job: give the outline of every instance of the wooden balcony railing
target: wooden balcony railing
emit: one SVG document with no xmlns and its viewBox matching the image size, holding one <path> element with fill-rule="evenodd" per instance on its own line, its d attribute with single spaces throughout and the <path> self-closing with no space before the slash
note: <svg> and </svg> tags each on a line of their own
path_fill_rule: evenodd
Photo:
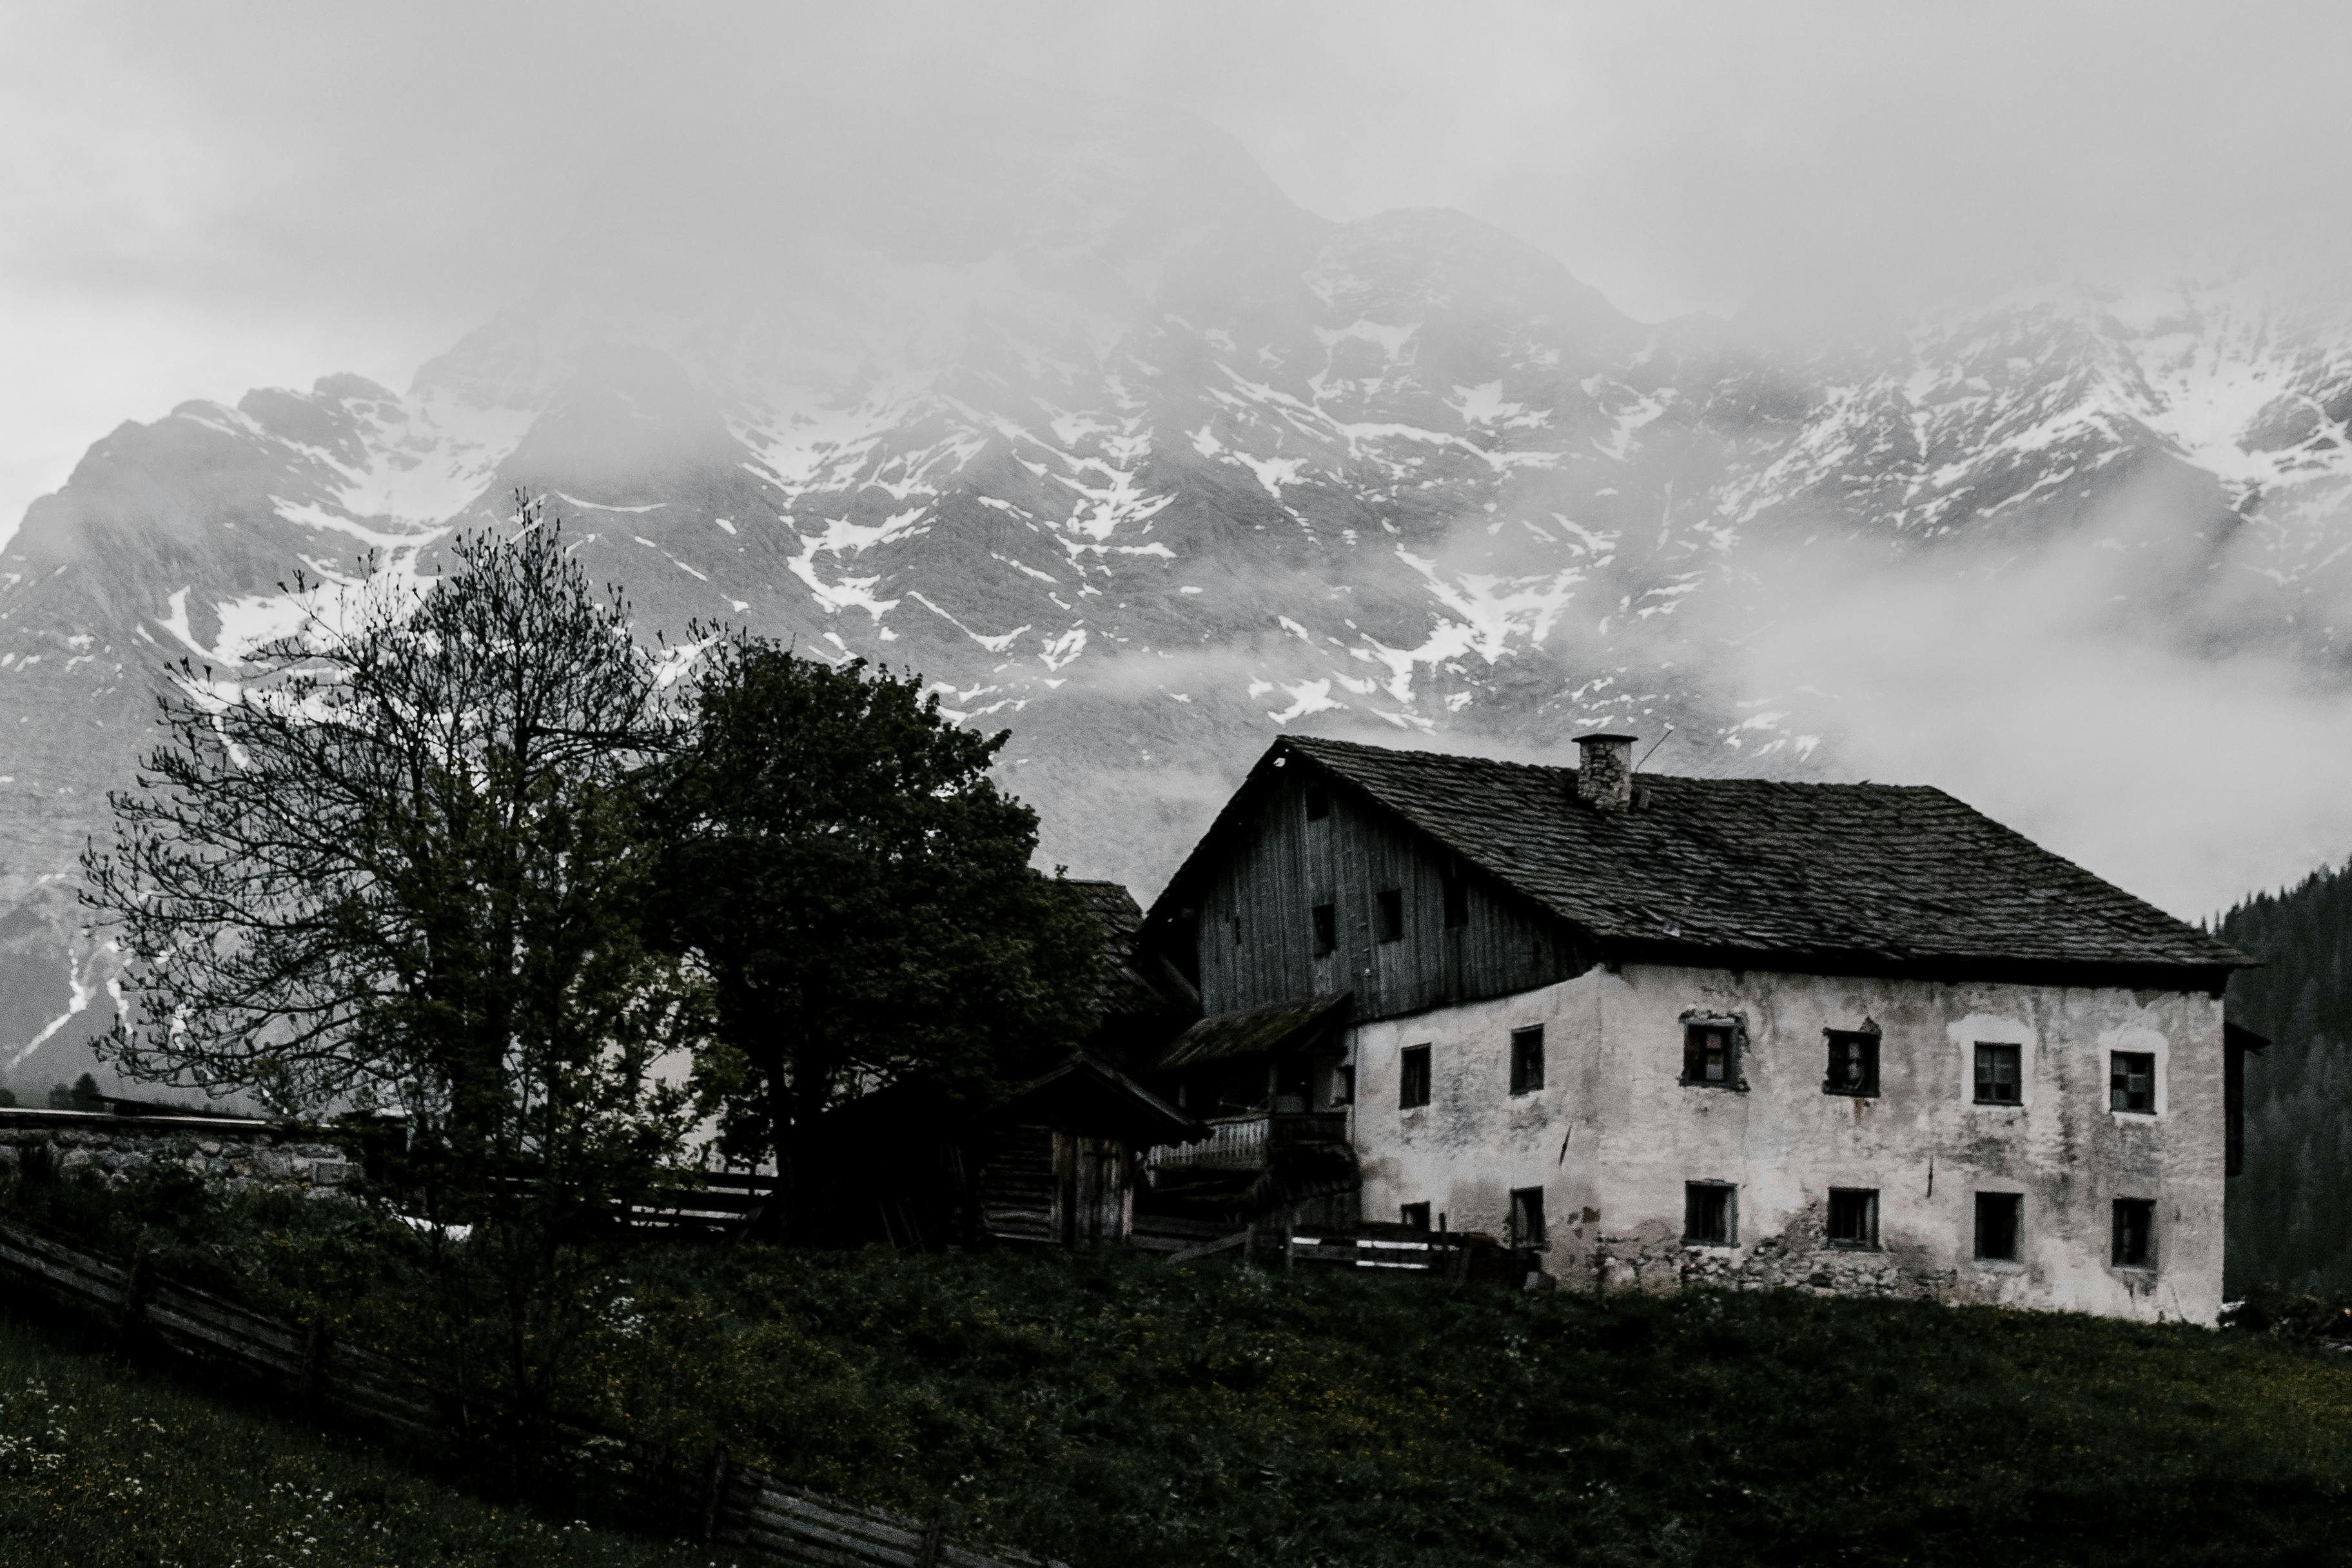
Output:
<svg viewBox="0 0 2352 1568">
<path fill-rule="evenodd" d="M 1293 1142 L 1346 1142 L 1349 1136 L 1348 1112 L 1345 1109 L 1307 1112 L 1255 1113 L 1210 1119 L 1211 1139 L 1190 1145 L 1161 1145 L 1150 1150 L 1146 1163 L 1153 1168 L 1195 1167 L 1264 1169 L 1276 1147 Z"/>
</svg>

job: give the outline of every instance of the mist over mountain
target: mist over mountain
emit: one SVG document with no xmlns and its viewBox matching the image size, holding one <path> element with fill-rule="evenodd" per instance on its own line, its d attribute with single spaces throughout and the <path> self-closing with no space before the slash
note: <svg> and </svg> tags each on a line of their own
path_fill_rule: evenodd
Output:
<svg viewBox="0 0 2352 1568">
<path fill-rule="evenodd" d="M 365 551 L 394 573 L 434 574 L 453 530 L 500 525 L 516 489 L 546 496 L 597 577 L 624 584 L 647 631 L 719 620 L 792 640 L 805 653 L 919 669 L 966 722 L 1013 729 L 1003 777 L 1044 814 L 1045 858 L 1150 895 L 1267 739 L 1286 728 L 1549 760 L 1597 726 L 1673 737 L 1650 765 L 1668 772 L 1897 778 L 1940 784 L 2134 889 L 2191 914 L 2341 852 L 2352 826 L 2331 784 L 2346 749 L 2352 322 L 2248 273 L 2116 293 L 2058 285 L 1962 302 L 1884 328 L 1790 340 L 1703 318 L 1639 324 L 1540 252 L 1458 213 L 1425 209 L 1331 223 L 1296 207 L 1230 139 L 1182 116 L 1012 110 L 946 134 L 896 132 L 857 166 L 891 201 L 842 201 L 822 168 L 558 249 L 541 285 L 424 366 L 404 391 L 343 374 L 120 426 L 24 517 L 0 568 L 0 1066 L 19 1086 L 73 1076 L 109 1010 L 109 956 L 78 932 L 75 858 L 149 742 L 159 667 L 184 653 L 232 684 L 254 647 L 298 623 L 290 574 L 348 582 Z"/>
</svg>

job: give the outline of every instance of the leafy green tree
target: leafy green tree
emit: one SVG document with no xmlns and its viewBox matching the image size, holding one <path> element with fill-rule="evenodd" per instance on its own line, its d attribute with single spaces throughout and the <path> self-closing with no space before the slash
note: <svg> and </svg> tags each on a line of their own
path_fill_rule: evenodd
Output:
<svg viewBox="0 0 2352 1568">
<path fill-rule="evenodd" d="M 1007 738 L 958 728 L 915 679 L 851 662 L 838 668 L 759 639 L 715 645 L 698 674 L 696 721 L 685 744 L 652 770 L 648 815 L 663 847 L 661 921 L 667 941 L 709 974 L 725 1052 L 704 1079 L 723 1104 L 727 1146 L 740 1156 L 773 1152 L 789 1199 L 798 1182 L 798 1140 L 812 1120 L 845 1099 L 914 1075 L 970 1100 L 1066 1055 L 1093 1026 L 1102 941 L 1097 921 L 1064 880 L 1033 870 L 1036 815 L 996 786 L 987 772 Z"/>
<path fill-rule="evenodd" d="M 633 638 L 619 595 L 597 595 L 552 525 L 525 504 L 515 534 L 461 537 L 449 573 L 418 585 L 374 577 L 352 590 L 295 584 L 315 612 L 309 626 L 265 650 L 230 689 L 182 662 L 162 713 L 169 739 L 147 758 L 136 788 L 114 795 L 115 843 L 85 855 L 86 901 L 115 928 L 128 959 L 126 1013 L 102 1048 L 133 1079 L 249 1092 L 280 1112 L 396 1104 L 408 1117 L 415 1178 L 430 1220 L 470 1227 L 471 1241 L 442 1254 L 456 1321 L 495 1319 L 505 1381 L 527 1409 L 544 1409 L 609 1264 L 594 1238 L 676 1163 L 690 1115 L 683 1087 L 656 1077 L 659 1058 L 698 1045 L 705 1012 L 698 978 L 641 940 L 642 915 L 655 890 L 634 774 L 674 741 L 654 655 Z"/>
</svg>

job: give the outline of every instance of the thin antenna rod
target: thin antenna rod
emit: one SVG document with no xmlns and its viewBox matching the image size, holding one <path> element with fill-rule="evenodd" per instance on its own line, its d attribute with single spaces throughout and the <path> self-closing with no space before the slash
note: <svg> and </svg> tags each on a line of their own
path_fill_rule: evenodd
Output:
<svg viewBox="0 0 2352 1568">
<path fill-rule="evenodd" d="M 1635 764 L 1632 771 L 1636 773 L 1675 731 L 1675 727 L 1670 724 L 1665 727 L 1665 731 Z"/>
</svg>

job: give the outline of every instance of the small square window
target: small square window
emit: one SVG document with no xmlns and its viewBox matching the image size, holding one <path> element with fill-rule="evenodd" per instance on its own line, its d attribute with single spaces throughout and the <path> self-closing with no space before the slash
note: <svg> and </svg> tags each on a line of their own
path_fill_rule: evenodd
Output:
<svg viewBox="0 0 2352 1568">
<path fill-rule="evenodd" d="M 1380 942 L 1393 942 L 1402 940 L 1404 932 L 1403 896 L 1401 889 L 1386 889 L 1379 891 L 1377 897 L 1380 922 Z"/>
<path fill-rule="evenodd" d="M 1878 1246 L 1878 1192 L 1873 1189 L 1833 1189 L 1830 1190 L 1825 1238 L 1832 1247 L 1874 1251 Z"/>
<path fill-rule="evenodd" d="M 1542 1089 L 1545 1083 L 1545 1046 L 1543 1026 L 1538 1026 L 1513 1031 L 1510 1037 L 1511 1094 L 1519 1095 Z"/>
<path fill-rule="evenodd" d="M 1689 1183 L 1685 1188 L 1685 1243 L 1707 1245 L 1734 1245 L 1736 1241 L 1736 1187 L 1721 1183 Z"/>
<path fill-rule="evenodd" d="M 2152 1266 L 2154 1202 L 2147 1199 L 2116 1199 L 2113 1205 L 2113 1264 L 2117 1267 L 2144 1268 Z"/>
<path fill-rule="evenodd" d="M 1737 1026 L 1727 1021 L 1686 1022 L 1683 1079 L 1684 1083 L 1731 1087 L 1738 1083 Z"/>
<path fill-rule="evenodd" d="M 1337 938 L 1336 906 L 1328 903 L 1314 905 L 1311 910 L 1314 944 L 1314 952 L 1317 957 L 1328 956 L 1336 951 Z"/>
<path fill-rule="evenodd" d="M 1979 1194 L 1975 1198 L 1976 1258 L 1986 1260 L 2018 1261 L 2021 1237 L 2021 1194 Z"/>
<path fill-rule="evenodd" d="M 1979 1104 L 2021 1105 L 2021 1047 L 2011 1044 L 1978 1043 L 1975 1047 L 1974 1067 L 1975 1100 Z"/>
<path fill-rule="evenodd" d="M 2116 1052 L 2111 1054 L 2111 1109 L 2117 1111 L 2154 1113 L 2155 1058 L 2154 1054 Z"/>
<path fill-rule="evenodd" d="M 1444 879 L 1443 889 L 1444 926 L 1447 929 L 1456 929 L 1467 926 L 1469 922 L 1469 904 L 1466 880 L 1458 873 L 1448 873 Z"/>
<path fill-rule="evenodd" d="M 1427 1233 L 1431 1228 L 1432 1206 L 1428 1202 L 1401 1205 L 1401 1223 L 1409 1228 Z"/>
<path fill-rule="evenodd" d="M 1822 1089 L 1826 1093 L 1874 1098 L 1879 1092 L 1879 1036 L 1872 1032 L 1827 1030 L 1828 1066 Z"/>
<path fill-rule="evenodd" d="M 1405 1047 L 1401 1053 L 1400 1109 L 1409 1109 L 1426 1106 L 1431 1100 L 1431 1046 L 1425 1044 Z"/>
<path fill-rule="evenodd" d="M 1319 784 L 1310 784 L 1305 787 L 1304 795 L 1306 818 L 1310 821 L 1328 819 L 1330 814 L 1330 795 L 1327 787 Z"/>
<path fill-rule="evenodd" d="M 1549 1246 L 1545 1223 L 1543 1190 L 1539 1188 L 1514 1189 L 1510 1192 L 1509 1230 L 1509 1247 L 1526 1248 L 1540 1248 Z"/>
</svg>

